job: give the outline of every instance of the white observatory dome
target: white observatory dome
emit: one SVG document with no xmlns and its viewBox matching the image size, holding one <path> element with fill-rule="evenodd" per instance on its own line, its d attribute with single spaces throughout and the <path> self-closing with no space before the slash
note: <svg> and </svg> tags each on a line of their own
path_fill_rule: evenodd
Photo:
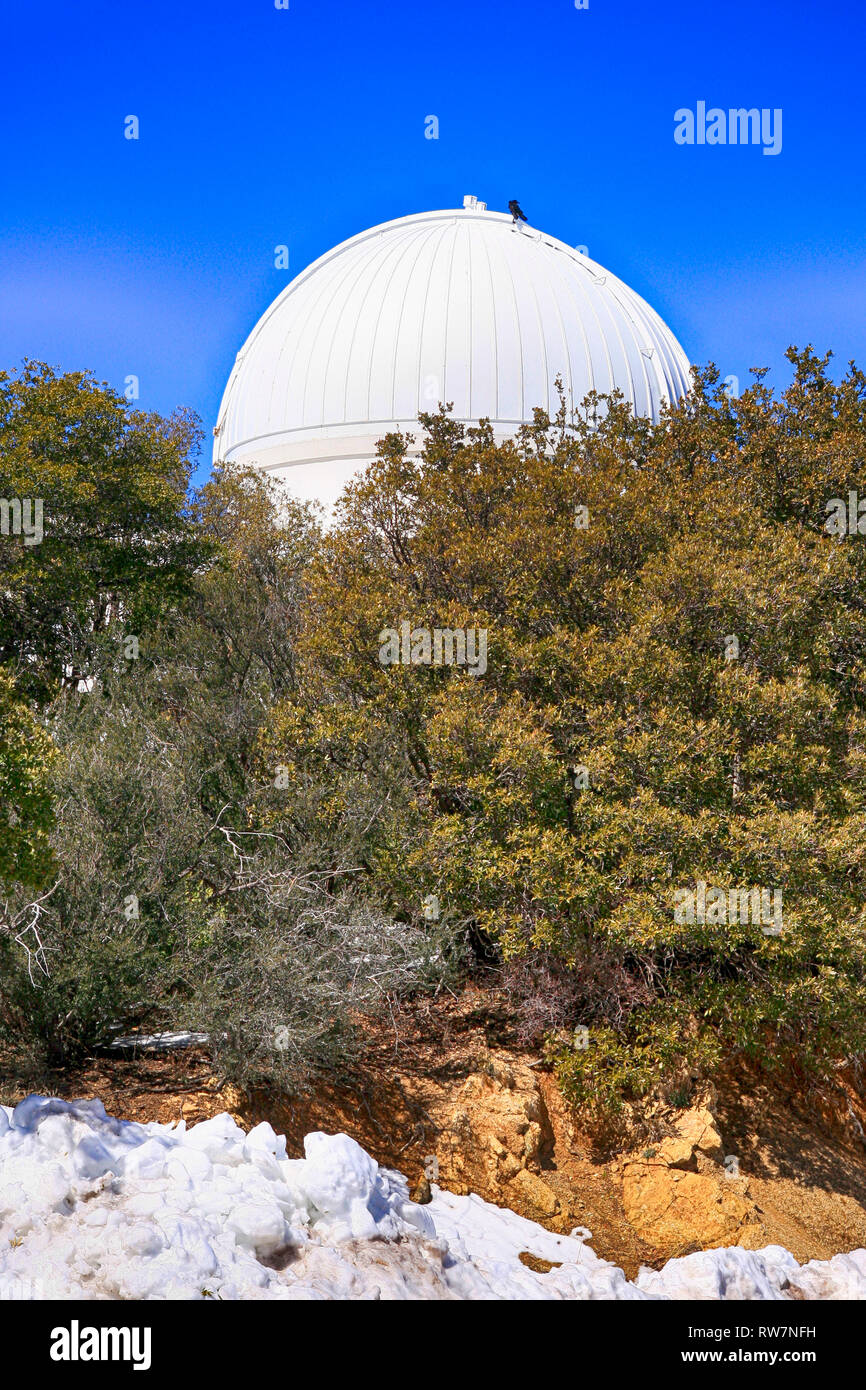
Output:
<svg viewBox="0 0 866 1390">
<path fill-rule="evenodd" d="M 453 417 L 469 423 L 489 417 L 497 438 L 512 436 L 538 405 L 553 415 L 559 406 L 554 384 L 558 374 L 575 408 L 590 389 L 605 393 L 619 387 L 637 415 L 657 420 L 662 402 L 681 397 L 689 387 L 689 362 L 675 337 L 651 307 L 621 281 L 569 245 L 467 197 L 464 208 L 410 215 L 372 228 L 331 249 L 295 278 L 265 312 L 238 355 L 224 394 L 214 435 L 214 459 L 251 464 L 285 478 L 296 495 L 332 506 L 346 481 L 374 456 L 377 439 L 396 428 L 414 433 L 420 447 L 419 412 L 436 411 L 439 401 L 453 402 Z"/>
</svg>

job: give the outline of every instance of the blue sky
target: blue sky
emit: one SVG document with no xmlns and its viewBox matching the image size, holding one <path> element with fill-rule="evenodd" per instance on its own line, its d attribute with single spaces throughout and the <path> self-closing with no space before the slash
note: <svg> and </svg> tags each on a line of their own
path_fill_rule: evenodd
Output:
<svg viewBox="0 0 866 1390">
<path fill-rule="evenodd" d="M 347 0 L 292 0 L 286 12 L 269 0 L 149 0 L 140 5 L 43 0 L 5 8 L 0 113 L 4 135 L 0 229 L 0 365 L 10 369 L 28 354 L 68 370 L 87 367 L 119 389 L 131 373 L 140 380 L 140 406 L 166 412 L 183 403 L 200 412 L 208 437 L 234 356 L 262 311 L 296 273 L 332 245 L 379 221 L 430 208 L 458 206 L 467 192 L 502 210 L 517 196 L 533 224 L 587 251 L 646 297 L 671 325 L 693 362 L 710 360 L 745 383 L 750 365 L 769 365 L 777 385 L 788 380 L 783 351 L 790 342 L 835 349 L 838 370 L 852 357 L 866 368 L 866 219 L 863 0 L 725 0 L 725 4 L 596 0 L 578 12 L 572 0 L 446 0 L 388 4 Z M 678 146 L 673 139 L 675 110 L 707 106 L 783 109 L 783 145 L 777 157 L 752 146 Z M 274 268 L 274 247 L 290 246 L 290 272 Z M 139 116 L 140 140 L 124 139 L 124 117 Z M 439 118 L 439 140 L 424 139 L 425 116 Z"/>
</svg>

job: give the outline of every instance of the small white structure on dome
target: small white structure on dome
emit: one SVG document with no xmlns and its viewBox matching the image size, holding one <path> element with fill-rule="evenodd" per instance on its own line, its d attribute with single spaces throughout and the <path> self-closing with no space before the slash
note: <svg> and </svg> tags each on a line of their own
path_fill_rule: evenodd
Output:
<svg viewBox="0 0 866 1390">
<path fill-rule="evenodd" d="M 214 460 L 250 464 L 285 479 L 295 495 L 332 508 L 346 482 L 374 456 L 378 439 L 396 429 L 414 434 L 419 449 L 423 435 L 417 415 L 436 411 L 439 401 L 453 403 L 453 417 L 468 424 L 489 417 L 497 440 L 512 436 L 539 406 L 554 415 L 559 405 L 554 382 L 560 375 L 569 401 L 577 408 L 587 392 L 621 390 L 637 415 L 657 420 L 663 402 L 681 397 L 689 388 L 689 363 L 677 340 L 654 310 L 615 276 L 572 247 L 466 195 L 464 207 L 411 215 L 370 228 L 326 253 L 293 280 L 264 314 L 239 353 L 225 390 L 214 435 Z"/>
</svg>

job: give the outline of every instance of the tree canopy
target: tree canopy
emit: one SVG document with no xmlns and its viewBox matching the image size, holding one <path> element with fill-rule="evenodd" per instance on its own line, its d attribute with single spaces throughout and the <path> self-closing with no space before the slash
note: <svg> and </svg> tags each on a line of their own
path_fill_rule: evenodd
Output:
<svg viewBox="0 0 866 1390">
<path fill-rule="evenodd" d="M 48 876 L 52 861 L 49 835 L 53 824 L 51 773 L 54 751 L 50 737 L 39 724 L 7 673 L 0 669 L 0 884 L 18 882 L 34 887 L 40 886 Z"/>
<path fill-rule="evenodd" d="M 728 397 L 713 366 L 696 374 L 692 393 L 656 423 L 635 419 L 622 399 L 590 397 L 577 413 L 537 414 L 512 442 L 496 443 L 487 422 L 467 431 L 444 409 L 423 418 L 420 456 L 404 435 L 388 435 L 327 531 L 259 476 L 221 469 L 198 495 L 186 496 L 192 422 L 143 416 L 89 378 L 30 365 L 19 379 L 0 377 L 1 494 L 45 497 L 44 541 L 0 540 L 1 786 L 11 789 L 0 823 L 0 878 L 12 882 L 9 917 L 18 921 L 52 863 L 54 888 L 40 920 L 50 977 L 35 989 L 25 960 L 0 936 L 0 1032 L 35 1033 L 59 1056 L 87 1049 L 121 1019 L 208 1028 L 226 1071 L 252 1078 L 290 1075 L 273 1038 L 284 1027 L 294 1041 L 292 1081 L 347 1054 L 357 1014 L 469 968 L 507 989 L 520 1036 L 545 1049 L 570 1099 L 606 1108 L 739 1054 L 819 1080 L 866 1048 L 866 610 L 866 544 L 858 523 L 866 444 L 866 378 L 853 367 L 835 382 L 826 357 L 792 349 L 793 383 L 776 397 L 759 370 L 739 399 Z M 86 692 L 59 680 L 65 666 L 90 678 Z M 131 632 L 141 640 L 133 660 L 120 640 Z"/>
<path fill-rule="evenodd" d="M 110 628 L 139 634 L 188 591 L 191 579 L 209 551 L 191 521 L 187 494 L 193 453 L 201 434 L 190 413 L 179 412 L 168 420 L 132 409 L 128 400 L 83 372 L 59 374 L 43 363 L 28 362 L 18 374 L 0 373 L 0 500 L 40 505 L 42 536 L 28 538 L 12 530 L 0 537 L 0 664 L 15 666 L 27 689 L 46 699 L 64 678 L 76 681 L 92 676 L 93 641 Z"/>
<path fill-rule="evenodd" d="M 734 1050 L 822 1075 L 864 1043 L 864 922 L 866 550 L 860 536 L 833 537 L 826 531 L 827 502 L 861 483 L 866 439 L 864 377 L 853 368 L 835 385 L 822 358 L 791 350 L 794 383 L 776 400 L 758 372 L 739 400 L 727 397 L 713 367 L 697 377 L 694 392 L 657 426 L 633 418 L 625 403 L 589 401 L 585 415 L 537 418 L 514 442 L 496 445 L 487 425 L 466 432 L 444 412 L 423 419 L 425 451 L 413 461 L 403 435 L 383 440 L 375 466 L 352 489 L 311 570 L 309 609 L 300 643 L 298 688 L 276 711 L 261 739 L 263 761 L 289 763 L 296 779 L 318 786 L 321 823 L 335 825 L 353 798 L 371 805 L 365 860 L 371 880 L 398 915 L 415 922 L 431 893 L 455 927 L 479 932 L 507 962 L 533 957 L 553 964 L 568 1003 L 560 1018 L 577 1034 L 547 1040 L 562 1080 L 573 1098 L 609 1103 Z M 420 640 L 415 664 L 381 665 L 380 632 L 403 622 L 415 631 L 464 628 L 488 632 L 487 672 L 428 662 Z M 677 921 L 676 896 L 703 883 L 721 897 L 736 888 L 782 894 L 781 935 L 758 914 L 707 913 L 704 922 Z"/>
</svg>

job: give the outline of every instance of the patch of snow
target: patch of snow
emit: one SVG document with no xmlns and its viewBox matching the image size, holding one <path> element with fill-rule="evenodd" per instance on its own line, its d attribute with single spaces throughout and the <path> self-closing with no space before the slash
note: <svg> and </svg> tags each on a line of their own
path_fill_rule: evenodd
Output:
<svg viewBox="0 0 866 1390">
<path fill-rule="evenodd" d="M 411 1203 L 405 1176 L 380 1166 L 348 1135 L 308 1134 L 302 1159 L 287 1158 L 285 1139 L 264 1122 L 247 1133 L 225 1113 L 195 1126 L 139 1124 L 110 1117 L 101 1103 L 30 1096 L 14 1109 L 0 1106 L 0 1298 L 121 1299 L 674 1299 L 866 1299 L 866 1250 L 800 1266 L 778 1245 L 756 1252 L 731 1247 L 671 1260 L 660 1272 L 642 1269 L 634 1282 L 587 1247 L 585 1230 L 562 1236 L 474 1196 L 456 1196 L 433 1187 L 433 1200 L 426 1207 Z M 557 1266 L 539 1274 L 521 1262 L 523 1252 Z"/>
<path fill-rule="evenodd" d="M 109 1050 L 125 1050 L 134 1049 L 152 1051 L 171 1051 L 200 1045 L 208 1042 L 209 1037 L 208 1033 L 182 1031 L 178 1032 L 165 1032 L 154 1034 L 137 1034 L 125 1035 L 114 1038 L 107 1046 Z"/>
</svg>

